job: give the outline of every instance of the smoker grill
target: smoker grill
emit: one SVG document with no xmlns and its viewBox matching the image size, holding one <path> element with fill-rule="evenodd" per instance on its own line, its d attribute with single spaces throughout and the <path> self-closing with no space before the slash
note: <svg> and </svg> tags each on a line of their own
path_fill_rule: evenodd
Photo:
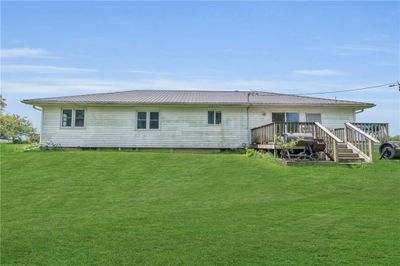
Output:
<svg viewBox="0 0 400 266">
<path fill-rule="evenodd" d="M 287 151 L 286 154 L 280 154 L 284 157 L 291 159 L 293 158 L 305 160 L 319 160 L 325 158 L 324 153 L 326 147 L 325 140 L 321 139 L 314 138 L 311 133 L 287 133 L 282 135 L 281 139 L 282 143 L 287 143 L 293 140 L 298 140 L 296 147 L 291 150 Z"/>
<path fill-rule="evenodd" d="M 389 159 L 400 158 L 400 141 L 391 141 L 382 144 L 379 149 L 381 155 L 380 159 Z"/>
</svg>

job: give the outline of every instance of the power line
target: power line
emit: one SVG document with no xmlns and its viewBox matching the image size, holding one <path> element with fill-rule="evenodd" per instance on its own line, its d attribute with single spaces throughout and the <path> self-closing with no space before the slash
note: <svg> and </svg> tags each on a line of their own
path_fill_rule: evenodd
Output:
<svg viewBox="0 0 400 266">
<path fill-rule="evenodd" d="M 398 80 L 396 83 L 390 83 L 377 85 L 365 87 L 350 89 L 339 90 L 333 91 L 315 92 L 304 93 L 296 94 L 292 94 L 298 96 L 315 95 L 328 94 L 335 93 L 339 93 L 357 91 L 366 90 L 375 88 L 386 87 L 393 87 L 398 86 L 400 92 L 400 84 Z"/>
</svg>

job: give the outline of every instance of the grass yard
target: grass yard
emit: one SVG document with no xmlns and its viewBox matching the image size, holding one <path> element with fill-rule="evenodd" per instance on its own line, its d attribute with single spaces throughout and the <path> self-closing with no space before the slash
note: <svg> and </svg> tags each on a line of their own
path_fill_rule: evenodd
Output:
<svg viewBox="0 0 400 266">
<path fill-rule="evenodd" d="M 378 161 L 374 164 L 358 168 L 305 166 L 301 167 L 285 167 L 272 162 L 236 154 L 200 154 L 100 151 L 22 152 L 18 145 L 1 145 L 1 264 L 80 265 L 84 264 L 101 265 L 129 264 L 166 265 L 186 264 L 195 265 L 246 265 L 267 264 L 271 265 L 304 264 L 336 265 L 341 264 L 400 265 L 400 161 Z"/>
</svg>

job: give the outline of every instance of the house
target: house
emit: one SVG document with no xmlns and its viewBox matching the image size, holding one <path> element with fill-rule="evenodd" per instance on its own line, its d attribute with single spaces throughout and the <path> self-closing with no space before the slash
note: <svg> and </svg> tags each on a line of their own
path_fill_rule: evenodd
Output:
<svg viewBox="0 0 400 266">
<path fill-rule="evenodd" d="M 129 91 L 80 95 L 74 96 L 29 99 L 21 101 L 42 111 L 41 134 L 41 144 L 51 141 L 64 147 L 104 147 L 149 148 L 207 148 L 214 149 L 237 148 L 253 144 L 252 129 L 275 122 L 298 123 L 306 122 L 310 123 L 317 122 L 328 129 L 343 128 L 345 123 L 355 122 L 357 113 L 375 105 L 370 103 L 300 96 L 276 93 L 245 91 L 205 91 L 151 90 L 135 90 Z"/>
</svg>

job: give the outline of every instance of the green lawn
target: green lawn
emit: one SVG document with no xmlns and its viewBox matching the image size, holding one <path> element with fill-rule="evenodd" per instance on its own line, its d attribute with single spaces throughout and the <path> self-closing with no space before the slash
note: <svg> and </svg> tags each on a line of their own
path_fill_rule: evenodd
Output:
<svg viewBox="0 0 400 266">
<path fill-rule="evenodd" d="M 102 151 L 21 152 L 21 146 L 3 144 L 1 152 L 1 264 L 104 265 L 128 264 L 167 265 L 185 264 L 206 265 L 224 264 L 228 265 L 347 264 L 400 265 L 400 161 L 378 161 L 371 165 L 355 168 L 338 166 L 330 167 L 286 167 L 265 160 L 249 158 L 236 154 L 196 154 Z"/>
</svg>

